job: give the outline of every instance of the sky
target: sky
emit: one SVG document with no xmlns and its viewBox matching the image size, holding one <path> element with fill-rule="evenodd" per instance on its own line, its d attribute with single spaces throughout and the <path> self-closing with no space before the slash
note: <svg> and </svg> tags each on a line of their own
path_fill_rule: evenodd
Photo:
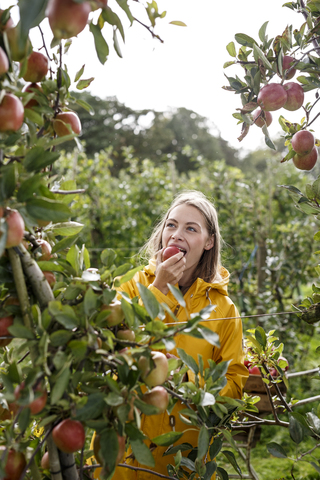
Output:
<svg viewBox="0 0 320 480">
<path fill-rule="evenodd" d="M 245 33 L 258 40 L 258 31 L 264 22 L 269 21 L 267 33 L 270 38 L 282 33 L 288 24 L 292 24 L 295 29 L 303 23 L 303 17 L 282 6 L 285 0 L 227 0 L 223 2 L 215 0 L 158 0 L 159 12 L 167 11 L 166 17 L 157 21 L 156 33 L 163 39 L 164 43 L 152 38 L 148 30 L 137 24 L 130 28 L 126 17 L 118 8 L 115 0 L 109 0 L 110 7 L 119 13 L 126 30 L 126 42 L 119 41 L 123 58 L 119 58 L 112 47 L 111 31 L 106 36 L 111 52 L 105 65 L 101 65 L 93 51 L 93 40 L 88 27 L 74 39 L 66 59 L 71 79 L 84 63 L 85 71 L 83 78 L 96 77 L 87 91 L 102 98 L 115 95 L 119 101 L 136 110 L 148 108 L 161 111 L 182 107 L 192 110 L 210 120 L 213 132 L 217 132 L 234 147 L 250 150 L 264 145 L 264 136 L 258 127 L 253 126 L 248 135 L 241 143 L 237 140 L 241 127 L 231 115 L 241 106 L 239 97 L 221 88 L 228 83 L 224 73 L 229 76 L 242 75 L 241 67 L 232 66 L 224 71 L 223 64 L 231 59 L 226 49 L 226 45 L 233 40 L 236 33 Z M 274 113 L 274 122 L 269 128 L 272 139 L 281 131 L 277 120 L 279 112 L 292 121 L 300 121 L 303 115 L 303 110 L 291 113 L 284 110 Z M 143 9 L 139 3 L 129 1 L 135 8 L 135 16 L 147 21 L 144 15 Z M 34 46 L 40 41 L 39 33 L 33 31 L 32 38 Z M 188 26 L 182 27 L 169 24 L 176 19 L 182 21 Z M 14 2 L 8 0 L 1 0 L 0 7 L 5 8 Z M 50 38 L 50 31 L 46 23 L 44 27 L 46 33 Z"/>
</svg>

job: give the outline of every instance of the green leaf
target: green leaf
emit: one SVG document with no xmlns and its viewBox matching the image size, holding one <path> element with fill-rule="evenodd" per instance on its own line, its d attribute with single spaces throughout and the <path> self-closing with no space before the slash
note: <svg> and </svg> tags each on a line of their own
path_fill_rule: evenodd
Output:
<svg viewBox="0 0 320 480">
<path fill-rule="evenodd" d="M 155 319 L 158 315 L 160 311 L 160 307 L 158 302 L 154 294 L 146 287 L 143 284 L 137 283 L 139 292 L 143 303 L 148 313 L 152 319 Z"/>
<path fill-rule="evenodd" d="M 16 167 L 15 163 L 11 163 L 11 164 L 3 166 L 2 164 L 1 169 L 1 197 L 4 199 L 10 198 L 13 194 L 15 189 L 16 183 Z"/>
<path fill-rule="evenodd" d="M 70 341 L 73 336 L 73 333 L 69 331 L 65 330 L 57 330 L 50 335 L 50 340 L 51 344 L 55 347 L 59 347 L 60 346 L 65 345 Z"/>
<path fill-rule="evenodd" d="M 253 46 L 254 56 L 256 60 L 256 62 L 259 58 L 267 68 L 272 70 L 272 66 L 269 61 L 266 57 L 262 50 L 254 43 Z"/>
<path fill-rule="evenodd" d="M 72 246 L 76 242 L 79 237 L 79 234 L 75 234 L 77 235 L 70 236 L 63 239 L 57 243 L 56 243 L 52 249 L 52 253 L 56 253 L 66 249 Z"/>
<path fill-rule="evenodd" d="M 218 347 L 216 348 L 220 348 L 220 346 L 219 335 L 215 332 L 208 328 L 202 325 L 199 325 L 198 324 L 197 329 L 205 340 L 212 345 Z"/>
<path fill-rule="evenodd" d="M 114 428 L 109 428 L 102 431 L 100 435 L 100 443 L 101 459 L 102 457 L 107 471 L 113 474 L 116 464 L 116 460 L 119 450 L 119 443 L 118 439 L 117 434 Z"/>
<path fill-rule="evenodd" d="M 320 469 L 319 465 L 318 465 L 314 462 L 310 461 L 312 462 L 309 462 L 311 466 L 312 465 L 318 473 L 320 473 Z"/>
<path fill-rule="evenodd" d="M 120 47 L 118 41 L 116 30 L 114 30 L 113 33 L 113 42 L 115 50 L 117 54 L 121 59 L 122 57 L 122 55 Z"/>
<path fill-rule="evenodd" d="M 113 273 L 114 277 L 116 277 L 121 276 L 125 274 L 129 271 L 131 270 L 132 266 L 133 265 L 129 263 L 125 263 L 117 268 Z"/>
<path fill-rule="evenodd" d="M 30 172 L 42 169 L 49 165 L 53 164 L 60 156 L 60 152 L 51 152 L 39 146 L 35 146 L 28 151 L 24 159 L 24 165 L 27 171 Z"/>
<path fill-rule="evenodd" d="M 68 252 L 66 259 L 74 269 L 78 275 L 80 271 L 79 252 L 80 254 L 79 248 L 77 245 L 73 245 Z"/>
<path fill-rule="evenodd" d="M 52 261 L 38 261 L 38 265 L 42 271 L 43 271 L 64 272 L 64 268 L 60 265 Z"/>
<path fill-rule="evenodd" d="M 67 305 L 63 305 L 58 301 L 50 301 L 49 304 L 48 309 L 51 316 L 68 330 L 71 330 L 75 328 L 79 325 L 79 320 L 71 306 Z"/>
<path fill-rule="evenodd" d="M 106 61 L 109 54 L 109 48 L 107 43 L 102 34 L 101 30 L 99 26 L 94 24 L 91 22 L 89 26 L 89 28 L 94 38 L 95 46 L 98 58 L 100 62 L 100 63 L 104 65 Z"/>
<path fill-rule="evenodd" d="M 267 41 L 266 33 L 266 29 L 269 22 L 267 20 L 261 27 L 258 34 L 259 34 L 259 36 L 260 40 L 264 43 L 266 41 Z"/>
<path fill-rule="evenodd" d="M 159 408 L 155 406 L 147 404 L 142 400 L 140 398 L 136 398 L 134 402 L 134 404 L 143 414 L 148 415 L 154 415 L 159 414 Z"/>
<path fill-rule="evenodd" d="M 260 326 L 256 328 L 255 333 L 255 337 L 256 339 L 260 344 L 263 348 L 265 348 L 267 343 L 267 338 L 265 333 L 262 327 L 260 327 Z"/>
<path fill-rule="evenodd" d="M 181 466 L 185 466 L 186 467 L 193 472 L 195 472 L 195 464 L 191 459 L 184 457 L 182 457 L 181 462 Z"/>
<path fill-rule="evenodd" d="M 82 99 L 76 99 L 76 103 L 87 111 L 92 115 L 94 115 L 95 111 L 94 111 L 93 107 Z"/>
<path fill-rule="evenodd" d="M 76 73 L 74 80 L 74 82 L 77 82 L 81 77 L 84 71 L 85 65 L 83 65 L 80 70 Z"/>
<path fill-rule="evenodd" d="M 193 357 L 189 355 L 182 349 L 178 348 L 177 350 L 178 354 L 181 359 L 189 368 L 193 373 L 197 375 L 199 372 L 199 368 L 196 362 Z"/>
<path fill-rule="evenodd" d="M 245 34 L 236 34 L 235 36 L 235 40 L 240 44 L 244 46 L 248 46 L 252 48 L 256 43 L 256 41 L 251 37 Z"/>
<path fill-rule="evenodd" d="M 114 263 L 114 261 L 117 255 L 115 251 L 109 248 L 104 250 L 103 250 L 100 257 L 101 262 L 108 268 L 110 268 Z"/>
<path fill-rule="evenodd" d="M 137 461 L 142 464 L 150 467 L 154 467 L 155 465 L 155 461 L 153 456 L 150 450 L 144 442 L 139 439 L 133 440 L 131 438 L 130 442 L 132 449 L 134 455 Z"/>
<path fill-rule="evenodd" d="M 98 299 L 97 296 L 92 289 L 93 288 L 89 288 L 86 292 L 84 298 L 84 304 L 83 302 L 85 314 L 88 316 L 96 310 L 97 308 Z"/>
<path fill-rule="evenodd" d="M 158 436 L 153 438 L 152 442 L 159 446 L 169 446 L 176 442 L 177 441 L 183 436 L 183 432 L 177 432 L 173 431 Z"/>
<path fill-rule="evenodd" d="M 10 334 L 17 338 L 22 338 L 32 340 L 35 338 L 33 332 L 25 326 L 23 325 L 13 325 L 9 327 L 8 330 Z"/>
<path fill-rule="evenodd" d="M 88 346 L 86 341 L 84 340 L 72 340 L 67 344 L 70 349 L 75 360 L 76 361 L 78 362 L 84 359 L 87 355 L 87 348 Z"/>
<path fill-rule="evenodd" d="M 103 8 L 102 14 L 101 14 L 104 20 L 110 24 L 116 26 L 119 30 L 122 37 L 123 41 L 125 41 L 125 36 L 123 27 L 120 19 L 116 13 L 112 11 L 110 7 L 107 6 L 104 10 Z"/>
<path fill-rule="evenodd" d="M 192 450 L 192 445 L 188 443 L 182 443 L 167 449 L 164 453 L 163 456 L 170 455 L 172 455 L 180 451 L 182 452 L 185 451 Z"/>
<path fill-rule="evenodd" d="M 90 77 L 89 79 L 80 80 L 77 84 L 76 87 L 78 90 L 82 90 L 88 87 L 92 82 L 95 78 L 94 77 Z"/>
<path fill-rule="evenodd" d="M 233 452 L 224 450 L 224 451 L 221 452 L 226 456 L 227 460 L 228 460 L 239 475 L 242 476 L 242 473 L 240 468 L 237 462 Z"/>
<path fill-rule="evenodd" d="M 230 42 L 226 47 L 227 50 L 230 55 L 230 56 L 235 57 L 237 56 L 234 42 Z"/>
<path fill-rule="evenodd" d="M 20 431 L 23 432 L 26 430 L 30 422 L 30 413 L 31 413 L 29 408 L 24 408 L 20 413 L 18 420 L 18 423 Z"/>
<path fill-rule="evenodd" d="M 23 35 L 27 36 L 30 29 L 36 27 L 44 19 L 45 15 L 45 9 L 47 4 L 47 0 L 33 0 L 31 3 L 27 0 L 19 0 L 18 5 L 19 3 L 20 15 L 21 27 L 21 31 Z"/>
<path fill-rule="evenodd" d="M 41 127 L 44 125 L 44 120 L 42 115 L 34 110 L 33 109 L 25 108 L 24 111 L 24 117 L 32 122 L 37 125 Z"/>
<path fill-rule="evenodd" d="M 60 400 L 67 389 L 67 385 L 68 386 L 71 373 L 68 366 L 56 377 L 56 381 L 54 384 L 51 392 L 50 403 L 52 405 L 54 405 Z"/>
<path fill-rule="evenodd" d="M 184 22 L 180 21 L 176 20 L 178 21 L 173 21 L 169 22 L 169 24 L 173 24 L 174 25 L 186 27 L 187 26 Z"/>
<path fill-rule="evenodd" d="M 125 12 L 132 26 L 132 24 L 134 20 L 134 18 L 131 13 L 129 6 L 128 8 L 127 0 L 116 0 L 118 4 Z"/>
<path fill-rule="evenodd" d="M 89 395 L 85 406 L 76 411 L 76 417 L 75 415 L 76 420 L 84 422 L 90 419 L 94 419 L 99 417 L 102 413 L 105 407 L 105 400 L 104 402 L 105 394 L 103 393 L 95 393 Z"/>
<path fill-rule="evenodd" d="M 21 184 L 17 193 L 17 199 L 19 202 L 23 202 L 33 197 L 35 192 L 37 192 L 40 185 L 43 184 L 43 178 L 42 174 L 38 173 L 40 174 L 35 174 L 31 176 L 21 183 Z"/>
<path fill-rule="evenodd" d="M 202 459 L 207 453 L 209 447 L 209 443 L 210 437 L 209 432 L 206 426 L 202 426 L 199 433 L 198 440 L 198 448 L 197 457 L 198 459 Z"/>
<path fill-rule="evenodd" d="M 182 293 L 181 292 L 178 288 L 170 284 L 168 284 L 168 287 L 170 291 L 174 297 L 179 303 L 181 306 L 185 308 L 186 307 L 186 303 Z"/>
<path fill-rule="evenodd" d="M 270 454 L 278 458 L 287 458 L 287 455 L 283 447 L 275 442 L 270 442 L 270 443 L 266 445 L 268 450 Z"/>
<path fill-rule="evenodd" d="M 217 469 L 217 473 L 218 477 L 222 480 L 229 480 L 229 478 L 228 474 L 223 468 L 219 467 Z"/>
<path fill-rule="evenodd" d="M 77 234 L 83 229 L 84 225 L 80 223 L 71 221 L 67 222 L 57 223 L 51 226 L 50 229 L 54 234 L 55 236 L 59 235 L 66 236 L 71 236 Z"/>
<path fill-rule="evenodd" d="M 140 271 L 144 268 L 142 264 L 141 266 L 135 267 L 137 268 L 132 269 L 126 273 L 119 279 L 120 285 L 127 282 L 132 279 L 137 272 Z"/>
<path fill-rule="evenodd" d="M 213 441 L 210 447 L 210 458 L 216 458 L 219 453 L 220 452 L 223 445 L 223 441 L 222 437 L 216 437 Z"/>
<path fill-rule="evenodd" d="M 27 200 L 26 207 L 28 214 L 34 218 L 40 220 L 45 220 L 55 222 L 59 222 L 67 220 L 71 216 L 71 212 L 68 206 L 56 201 L 43 197 L 35 197 Z"/>
</svg>

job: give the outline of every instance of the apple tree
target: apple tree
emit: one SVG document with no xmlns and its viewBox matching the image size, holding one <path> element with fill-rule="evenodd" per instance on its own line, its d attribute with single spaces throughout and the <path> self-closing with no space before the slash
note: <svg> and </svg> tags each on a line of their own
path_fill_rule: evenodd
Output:
<svg viewBox="0 0 320 480">
<path fill-rule="evenodd" d="M 75 180 L 66 180 L 53 172 L 53 166 L 61 158 L 56 146 L 73 140 L 81 147 L 77 137 L 81 129 L 80 120 L 72 108 L 74 102 L 90 112 L 92 108 L 79 96 L 75 99 L 70 92 L 72 82 L 68 73 L 68 52 L 72 50 L 72 39 L 89 25 L 99 62 L 105 63 L 109 50 L 104 34 L 111 29 L 115 51 L 120 55 L 119 38 L 125 39 L 123 22 L 142 24 L 155 37 L 155 20 L 166 17 L 155 1 L 138 5 L 145 13 L 148 23 L 137 19 L 126 0 L 116 0 L 112 9 L 106 1 L 56 0 L 21 1 L 0 12 L 0 332 L 1 365 L 0 420 L 0 478 L 13 480 L 50 478 L 54 480 L 70 480 L 92 478 L 92 471 L 101 463 L 101 478 L 111 478 L 117 464 L 125 465 L 125 453 L 129 448 L 139 463 L 152 469 L 155 462 L 141 427 L 140 414 L 155 415 L 165 409 L 171 410 L 179 399 L 185 404 L 185 423 L 199 429 L 198 445 L 183 444 L 183 432 L 174 431 L 149 440 L 175 454 L 175 463 L 167 466 L 169 474 L 184 478 L 209 478 L 216 470 L 222 479 L 228 474 L 212 459 L 220 452 L 223 438 L 232 439 L 229 429 L 231 412 L 243 407 L 242 402 L 220 397 L 219 392 L 226 382 L 227 361 L 216 366 L 212 361 L 206 369 L 199 353 L 198 362 L 181 350 L 178 357 L 168 359 L 161 350 L 171 351 L 175 346 L 174 338 L 178 333 L 203 338 L 216 347 L 220 344 L 217 335 L 201 324 L 215 306 L 209 306 L 180 325 L 171 311 L 166 312 L 148 289 L 140 285 L 140 300 L 117 295 L 116 288 L 131 278 L 137 270 L 127 263 L 117 267 L 115 251 L 107 248 L 101 253 L 98 265 L 93 268 L 87 246 L 77 244 L 83 225 L 73 218 L 70 206 L 83 191 L 77 188 Z M 82 66 L 74 79 L 78 91 L 86 88 L 93 79 L 84 79 Z M 40 31 L 42 44 L 37 48 L 30 42 L 34 28 Z M 184 300 L 179 290 L 173 288 L 173 294 L 184 309 Z M 196 382 L 186 382 L 184 374 L 189 370 L 193 372 Z M 225 455 L 239 472 L 239 467 L 229 451 Z M 10 16 L 16 10 L 20 20 L 15 24 Z M 163 324 L 166 313 L 172 317 L 172 324 Z M 94 433 L 94 457 L 89 444 Z M 190 451 L 188 459 L 181 454 Z"/>
</svg>

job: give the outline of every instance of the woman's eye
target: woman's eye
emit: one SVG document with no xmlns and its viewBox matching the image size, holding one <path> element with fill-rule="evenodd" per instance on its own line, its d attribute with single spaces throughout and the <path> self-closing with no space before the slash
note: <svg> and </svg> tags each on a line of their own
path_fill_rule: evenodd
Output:
<svg viewBox="0 0 320 480">
<path fill-rule="evenodd" d="M 188 227 L 188 230 L 195 231 L 196 231 L 194 227 Z"/>
<path fill-rule="evenodd" d="M 176 226 L 172 223 L 167 223 L 166 227 L 173 227 Z"/>
</svg>

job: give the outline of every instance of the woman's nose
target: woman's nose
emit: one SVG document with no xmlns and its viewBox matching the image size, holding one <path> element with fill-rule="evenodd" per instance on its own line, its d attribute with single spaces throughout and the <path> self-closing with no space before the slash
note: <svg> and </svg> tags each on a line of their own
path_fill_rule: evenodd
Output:
<svg viewBox="0 0 320 480">
<path fill-rule="evenodd" d="M 179 229 L 175 231 L 171 236 L 172 239 L 182 239 L 183 236 L 181 231 Z"/>
</svg>

